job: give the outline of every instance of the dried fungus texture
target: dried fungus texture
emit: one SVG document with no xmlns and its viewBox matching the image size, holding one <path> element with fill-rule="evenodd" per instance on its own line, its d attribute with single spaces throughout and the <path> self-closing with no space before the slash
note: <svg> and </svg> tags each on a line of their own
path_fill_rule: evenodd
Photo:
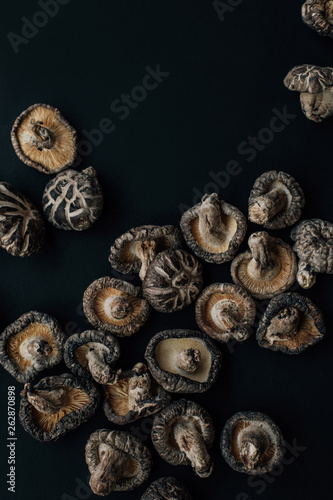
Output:
<svg viewBox="0 0 333 500">
<path fill-rule="evenodd" d="M 188 491 L 176 478 L 172 477 L 162 477 L 152 483 L 143 495 L 140 500 L 192 500 L 192 498 Z"/>
<path fill-rule="evenodd" d="M 45 223 L 40 213 L 32 203 L 28 199 L 15 189 L 5 182 L 0 182 L 0 246 L 12 255 L 16 256 L 25 257 L 37 252 L 42 246 L 45 240 Z"/>
<path fill-rule="evenodd" d="M 305 24 L 316 31 L 319 35 L 333 37 L 333 0 L 307 0 L 302 7 L 302 18 Z"/>
<path fill-rule="evenodd" d="M 19 158 L 27 165 L 47 174 L 53 174 L 70 167 L 75 160 L 77 147 L 77 137 L 76 132 L 72 126 L 64 119 L 59 110 L 49 105 L 40 103 L 31 106 L 21 114 L 16 120 L 12 128 L 11 134 L 11 138 L 14 149 Z"/>
<path fill-rule="evenodd" d="M 36 375 L 45 369 L 50 368 L 61 362 L 63 356 L 66 337 L 57 321 L 49 315 L 32 311 L 24 314 L 6 328 L 0 335 L 0 363 L 17 381 L 24 383 L 32 381 Z"/>
</svg>

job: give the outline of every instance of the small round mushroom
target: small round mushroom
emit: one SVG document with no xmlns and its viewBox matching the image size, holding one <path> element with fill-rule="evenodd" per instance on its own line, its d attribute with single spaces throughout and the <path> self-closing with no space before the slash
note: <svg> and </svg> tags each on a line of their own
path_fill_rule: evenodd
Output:
<svg viewBox="0 0 333 500">
<path fill-rule="evenodd" d="M 89 484 L 92 491 L 95 495 L 105 496 L 109 494 L 113 491 L 129 491 L 141 485 L 149 477 L 152 465 L 152 460 L 150 452 L 147 447 L 136 438 L 125 432 L 114 430 L 100 429 L 91 434 L 86 445 L 85 452 L 85 457 L 91 476 Z"/>
<path fill-rule="evenodd" d="M 223 429 L 220 443 L 222 455 L 226 461 L 234 470 L 251 475 L 261 475 L 269 472 L 277 466 L 283 457 L 284 449 L 284 444 L 280 429 L 268 416 L 262 413 L 253 411 L 238 412 L 228 420 Z"/>
<path fill-rule="evenodd" d="M 107 277 L 100 278 L 91 283 L 84 293 L 83 300 L 83 309 L 88 320 L 96 329 L 111 333 L 119 337 L 126 337 L 134 334 L 145 324 L 149 317 L 151 308 L 147 300 L 141 297 L 141 288 L 124 281 L 113 278 Z"/>
<path fill-rule="evenodd" d="M 145 357 L 150 371 L 155 380 L 167 391 L 175 393 L 201 393 L 207 391 L 216 380 L 220 370 L 222 357 L 221 353 L 209 338 L 203 333 L 190 330 L 167 330 L 158 333 L 150 340 L 146 348 Z"/>
<path fill-rule="evenodd" d="M 280 239 L 271 237 L 267 232 L 258 232 L 252 234 L 248 241 L 250 251 L 238 255 L 233 261 L 231 265 L 231 272 L 233 280 L 236 284 L 243 286 L 252 296 L 260 300 L 270 298 L 289 289 L 295 281 L 297 269 L 297 261 L 296 256 L 289 245 Z"/>
<path fill-rule="evenodd" d="M 168 313 L 178 311 L 189 305 L 195 300 L 203 286 L 202 265 L 197 259 L 187 252 L 183 250 L 167 250 L 158 254 L 149 267 L 143 282 L 143 294 L 153 308 L 159 312 Z"/>
<path fill-rule="evenodd" d="M 151 376 L 145 363 L 137 363 L 132 370 L 123 371 L 118 379 L 115 383 L 106 385 L 104 393 L 105 395 L 103 407 L 106 416 L 108 420 L 118 425 L 123 425 L 136 420 L 140 418 L 149 416 L 159 411 L 170 402 L 170 395 L 160 386 L 155 381 Z"/>
<path fill-rule="evenodd" d="M 251 191 L 249 199 L 249 221 L 262 225 L 268 229 L 282 229 L 293 224 L 299 220 L 301 216 L 301 210 L 305 205 L 304 194 L 300 186 L 292 176 L 285 172 L 275 171 L 266 172 L 257 178 Z"/>
<path fill-rule="evenodd" d="M 257 340 L 260 346 L 275 351 L 280 351 L 289 354 L 298 354 L 304 351 L 308 347 L 316 343 L 322 339 L 325 333 L 325 327 L 322 314 L 318 307 L 313 304 L 311 300 L 296 293 L 286 293 L 273 298 L 270 302 L 260 321 L 257 332 Z"/>
<path fill-rule="evenodd" d="M 146 491 L 143 495 L 140 500 L 192 500 L 192 496 L 190 495 L 188 491 L 176 478 L 172 477 L 161 477 L 161 478 L 153 482 Z"/>
<path fill-rule="evenodd" d="M 207 262 L 220 264 L 229 261 L 233 258 L 245 236 L 247 226 L 245 217 L 239 209 L 219 199 L 218 194 L 214 193 L 210 195 L 204 195 L 200 203 L 186 211 L 182 216 L 180 223 L 181 229 L 185 240 L 187 244 L 196 256 Z"/>
<path fill-rule="evenodd" d="M 333 37 L 333 0 L 306 0 L 302 7 L 302 18 L 305 24 L 319 33 L 320 35 L 325 36 Z"/>
<path fill-rule="evenodd" d="M 329 67 L 321 67 L 307 64 L 296 66 L 288 73 L 284 80 L 285 86 L 290 90 L 296 91 L 300 92 L 300 99 L 302 110 L 308 119 L 319 122 L 333 114 L 333 68 Z"/>
<path fill-rule="evenodd" d="M 318 219 L 311 219 L 300 222 L 291 232 L 291 237 L 295 242 L 293 249 L 297 254 L 299 258 L 297 280 L 301 287 L 307 289 L 312 287 L 316 282 L 317 273 L 322 273 L 333 274 L 333 224 L 329 222 Z"/>
<path fill-rule="evenodd" d="M 16 256 L 25 257 L 37 252 L 42 246 L 45 240 L 45 223 L 40 213 L 34 205 L 24 196 L 6 182 L 0 182 L 0 246 L 12 255 Z"/>
<path fill-rule="evenodd" d="M 181 235 L 178 229 L 170 225 L 166 226 L 160 226 L 146 225 L 131 229 L 116 239 L 110 250 L 109 260 L 113 268 L 122 273 L 127 274 L 134 274 L 138 273 L 142 281 L 151 263 L 159 252 L 169 249 L 176 249 L 182 247 L 182 242 Z"/>
<path fill-rule="evenodd" d="M 16 119 L 11 132 L 11 138 L 14 149 L 19 158 L 27 165 L 47 174 L 54 174 L 71 166 L 76 156 L 77 144 L 77 134 L 73 127 L 64 119 L 59 110 L 50 105 L 38 103 L 31 106 L 26 110 Z"/>
<path fill-rule="evenodd" d="M 110 335 L 106 335 L 103 333 L 92 330 L 88 330 L 78 334 L 71 335 L 66 342 L 65 347 L 64 360 L 66 365 L 74 374 L 84 378 L 92 379 L 99 384 L 115 383 L 118 379 L 120 374 L 120 370 L 116 371 L 114 368 L 115 363 L 120 359 L 120 347 L 118 341 Z"/>
<path fill-rule="evenodd" d="M 0 364 L 19 382 L 24 383 L 32 381 L 36 375 L 45 369 L 50 368 L 61 362 L 63 356 L 66 337 L 57 321 L 47 314 L 32 311 L 22 315 L 14 322 L 7 327 L 0 335 Z"/>
<path fill-rule="evenodd" d="M 248 330 L 254 323 L 256 315 L 256 306 L 254 300 L 241 286 L 227 283 L 215 283 L 205 288 L 197 300 L 196 305 L 196 320 L 199 327 L 211 337 L 222 342 L 227 342 L 233 339 L 243 343 L 249 336 Z"/>
<path fill-rule="evenodd" d="M 64 374 L 60 376 L 45 377 L 34 386 L 29 383 L 25 385 L 21 395 L 21 401 L 19 413 L 20 422 L 25 430 L 37 440 L 46 442 L 53 441 L 87 421 L 95 412 L 99 403 L 100 398 L 100 394 L 96 386 L 90 381 L 68 374 Z"/>
<path fill-rule="evenodd" d="M 58 229 L 80 231 L 88 229 L 101 216 L 103 205 L 103 195 L 101 187 L 96 177 L 96 172 L 93 167 L 89 167 L 80 172 L 71 169 L 59 174 L 46 185 L 43 195 L 43 209 L 48 221 Z"/>
<path fill-rule="evenodd" d="M 159 413 L 154 419 L 151 438 L 154 445 L 160 456 L 167 462 L 173 465 L 190 465 L 198 476 L 202 478 L 206 478 L 210 476 L 213 470 L 213 462 L 207 450 L 212 446 L 215 435 L 214 425 L 212 419 L 206 410 L 201 406 L 196 403 L 183 399 L 181 399 L 172 403 Z"/>
</svg>

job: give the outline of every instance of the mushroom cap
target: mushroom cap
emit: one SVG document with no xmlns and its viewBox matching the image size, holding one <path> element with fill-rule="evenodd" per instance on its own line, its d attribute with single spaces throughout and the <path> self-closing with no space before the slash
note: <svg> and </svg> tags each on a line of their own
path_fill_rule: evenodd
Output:
<svg viewBox="0 0 333 500">
<path fill-rule="evenodd" d="M 214 200 L 220 202 L 222 214 L 222 220 L 228 230 L 225 242 L 218 246 L 213 246 L 208 242 L 201 233 L 199 227 L 199 216 L 198 211 L 202 204 L 207 199 L 207 195 L 203 196 L 203 200 L 188 210 L 182 215 L 180 223 L 182 233 L 187 244 L 194 254 L 205 261 L 211 263 L 221 264 L 229 261 L 233 258 L 245 236 L 247 227 L 246 218 L 240 210 L 234 206 L 229 204 L 222 200 L 218 200 L 218 194 L 214 193 L 209 196 Z"/>
<path fill-rule="evenodd" d="M 135 247 L 138 242 L 153 240 L 156 242 L 156 251 L 157 253 L 170 248 L 176 249 L 182 247 L 182 238 L 179 230 L 173 226 L 169 225 L 165 226 L 145 225 L 131 229 L 116 239 L 110 250 L 109 260 L 113 268 L 122 273 L 127 274 L 134 274 L 140 272 L 142 262 L 134 252 Z"/>
<path fill-rule="evenodd" d="M 306 0 L 302 7 L 302 18 L 305 24 L 306 24 L 312 29 L 316 30 L 320 35 L 333 37 L 333 24 L 332 11 L 333 7 L 332 0 Z"/>
<path fill-rule="evenodd" d="M 203 286 L 202 267 L 201 263 L 193 256 L 184 250 L 165 250 L 157 255 L 149 267 L 143 282 L 143 294 L 153 308 L 160 312 L 169 313 L 178 311 L 189 305 L 195 300 Z"/>
<path fill-rule="evenodd" d="M 149 478 L 152 466 L 152 458 L 149 449 L 140 441 L 135 437 L 126 432 L 116 430 L 100 429 L 90 435 L 85 448 L 85 459 L 90 473 L 93 474 L 100 461 L 99 452 L 99 445 L 104 444 L 110 446 L 114 450 L 123 452 L 128 458 L 128 472 L 127 477 L 122 478 L 119 482 L 113 486 L 113 491 L 129 491 L 139 486 Z"/>
<path fill-rule="evenodd" d="M 287 200 L 286 206 L 266 222 L 261 225 L 268 229 L 282 229 L 293 224 L 299 220 L 301 216 L 301 210 L 305 204 L 304 193 L 297 181 L 289 174 L 281 171 L 272 170 L 264 173 L 259 177 L 256 180 L 250 194 L 249 201 L 249 208 L 255 205 L 258 198 L 268 193 L 273 189 L 277 188 L 285 193 Z M 249 216 L 249 220 L 256 223 L 257 221 Z"/>
<path fill-rule="evenodd" d="M 96 171 L 91 167 L 80 172 L 70 169 L 65 172 L 62 172 L 46 184 L 43 195 L 43 210 L 49 222 L 59 229 L 80 231 L 88 229 L 101 215 L 104 203 L 102 189 L 96 177 Z"/>
<path fill-rule="evenodd" d="M 315 271 L 319 273 L 324 273 L 333 274 L 333 224 L 327 221 L 324 221 L 320 219 L 308 219 L 300 222 L 291 232 L 291 237 L 295 242 L 293 249 L 297 254 L 300 260 L 304 261 Z"/>
<path fill-rule="evenodd" d="M 32 389 L 42 396 L 47 398 L 47 392 L 59 389 L 64 389 L 68 400 L 66 405 L 58 413 L 51 415 L 39 411 L 28 401 L 26 391 L 22 391 L 19 415 L 20 421 L 25 431 L 38 440 L 46 442 L 53 441 L 87 421 L 95 412 L 100 400 L 100 394 L 95 384 L 88 380 L 68 374 L 64 374 L 60 376 L 46 377 L 40 380 Z"/>
<path fill-rule="evenodd" d="M 317 94 L 324 91 L 329 87 L 333 86 L 333 68 L 329 67 L 321 67 L 307 64 L 296 66 L 290 70 L 284 80 L 285 86 L 290 90 L 298 91 L 302 93 L 306 92 L 312 94 Z"/>
<path fill-rule="evenodd" d="M 84 312 L 88 320 L 95 328 L 115 335 L 119 337 L 127 337 L 137 332 L 147 321 L 151 312 L 151 308 L 147 300 L 141 297 L 141 288 L 134 286 L 130 283 L 106 276 L 98 279 L 91 283 L 84 293 L 83 300 L 83 306 Z M 125 316 L 118 319 L 111 316 L 109 311 L 112 300 L 117 297 L 123 297 L 129 300 L 131 308 Z"/>
<path fill-rule="evenodd" d="M 206 334 L 191 330 L 167 330 L 158 333 L 152 337 L 147 346 L 145 356 L 150 372 L 156 381 L 166 390 L 173 393 L 201 393 L 207 391 L 216 380 L 220 371 L 222 355 L 218 348 L 216 347 Z M 190 349 L 199 350 L 201 358 L 194 372 L 189 373 L 177 367 L 175 363 L 175 357 L 178 353 Z"/>
<path fill-rule="evenodd" d="M 310 299 L 299 294 L 295 293 L 286 293 L 275 297 L 271 300 L 265 312 L 261 318 L 257 331 L 256 337 L 260 346 L 275 351 L 280 351 L 289 354 L 298 354 L 304 351 L 308 347 L 316 343 L 322 339 L 326 330 L 322 314 L 318 307 L 314 305 Z M 289 325 L 296 309 L 300 317 L 295 331 L 290 334 L 286 331 L 284 320 L 289 318 Z M 281 332 L 276 330 L 276 326 L 273 321 L 282 321 Z"/>
<path fill-rule="evenodd" d="M 217 324 L 214 315 L 218 309 L 223 308 L 223 304 L 231 310 L 233 316 L 239 325 L 246 328 L 250 328 L 254 323 L 256 315 L 256 306 L 254 301 L 250 295 L 245 289 L 238 285 L 227 283 L 216 283 L 210 285 L 203 290 L 196 302 L 196 321 L 201 330 L 202 330 L 211 337 L 222 342 L 227 342 L 234 337 L 232 331 Z"/>
<path fill-rule="evenodd" d="M 283 457 L 284 449 L 284 441 L 279 427 L 266 415 L 262 413 L 254 411 L 239 412 L 232 416 L 226 423 L 222 431 L 220 444 L 222 456 L 226 461 L 234 470 L 251 475 L 260 475 L 269 472 L 277 466 Z M 255 468 L 251 469 L 245 466 L 240 459 L 240 453 L 238 439 L 239 432 L 251 426 L 255 426 L 252 428 L 264 431 L 269 440 L 270 445 L 259 463 Z"/>
<path fill-rule="evenodd" d="M 44 243 L 45 237 L 45 224 L 41 214 L 33 204 L 24 196 L 6 182 L 0 182 L 0 246 L 12 255 L 23 257 L 28 256 L 38 251 Z"/>
<path fill-rule="evenodd" d="M 38 103 L 31 106 L 20 114 L 13 125 L 11 133 L 11 138 L 14 149 L 19 158 L 27 165 L 47 174 L 54 174 L 71 166 L 75 159 L 77 147 L 77 134 L 73 127 L 64 119 L 59 110 L 50 105 Z M 30 128 L 32 123 L 36 123 L 48 129 L 54 142 L 53 147 L 46 149 L 39 149 L 31 143 L 32 136 Z"/>
<path fill-rule="evenodd" d="M 45 369 L 50 368 L 61 362 L 63 356 L 66 337 L 57 321 L 49 315 L 35 311 L 31 311 L 22 315 L 2 332 L 0 336 L 0 363 L 18 382 L 25 383 L 32 381 L 36 375 Z M 37 350 L 37 354 L 28 352 L 29 348 L 29 342 L 31 342 L 33 348 Z"/>
<path fill-rule="evenodd" d="M 176 478 L 172 477 L 162 477 L 152 483 L 143 495 L 140 500 L 192 500 L 192 498 L 188 491 Z"/>
</svg>

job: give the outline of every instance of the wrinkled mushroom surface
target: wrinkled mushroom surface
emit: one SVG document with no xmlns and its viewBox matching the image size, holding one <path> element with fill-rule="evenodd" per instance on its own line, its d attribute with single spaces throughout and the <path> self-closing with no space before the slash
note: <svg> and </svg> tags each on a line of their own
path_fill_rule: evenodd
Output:
<svg viewBox="0 0 333 500">
<path fill-rule="evenodd" d="M 64 345 L 67 337 L 62 331 L 58 322 L 53 318 L 46 314 L 32 311 L 22 315 L 14 322 L 7 327 L 0 335 L 0 363 L 15 379 L 22 383 L 32 381 L 38 373 L 57 364 L 62 360 L 64 351 Z"/>
<path fill-rule="evenodd" d="M 188 491 L 176 478 L 172 477 L 161 477 L 161 478 L 153 482 L 146 491 L 143 495 L 140 500 L 192 500 L 192 498 Z"/>
<path fill-rule="evenodd" d="M 284 449 L 283 437 L 279 428 L 268 416 L 262 413 L 253 411 L 246 411 L 237 413 L 227 421 L 223 429 L 220 443 L 222 455 L 226 461 L 234 470 L 251 475 L 261 475 L 269 472 L 277 466 L 283 457 Z"/>
<path fill-rule="evenodd" d="M 320 35 L 333 37 L 333 0 L 307 0 L 302 7 L 302 18 L 305 24 L 319 33 Z"/>
</svg>

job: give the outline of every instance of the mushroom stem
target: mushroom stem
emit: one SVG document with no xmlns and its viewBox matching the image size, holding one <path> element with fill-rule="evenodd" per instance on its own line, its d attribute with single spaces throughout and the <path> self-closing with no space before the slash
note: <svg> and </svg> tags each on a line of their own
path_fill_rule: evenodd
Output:
<svg viewBox="0 0 333 500">
<path fill-rule="evenodd" d="M 66 405 L 67 399 L 67 394 L 65 388 L 60 388 L 46 391 L 42 390 L 35 391 L 30 383 L 24 385 L 24 389 L 21 393 L 21 396 L 26 397 L 29 402 L 37 411 L 51 415 L 57 414 L 61 409 L 62 407 Z"/>
<path fill-rule="evenodd" d="M 232 301 L 224 300 L 218 302 L 212 309 L 211 315 L 214 322 L 220 329 L 228 335 L 227 341 L 232 337 L 239 341 L 247 340 L 248 336 L 248 332 L 246 328 L 240 324 L 235 317 L 235 305 Z"/>
<path fill-rule="evenodd" d="M 311 288 L 316 282 L 317 273 L 311 268 L 311 266 L 304 261 L 300 260 L 298 264 L 298 268 L 297 275 L 296 277 L 298 282 L 302 288 L 307 289 Z"/>
<path fill-rule="evenodd" d="M 91 476 L 89 484 L 94 494 L 103 496 L 107 495 L 114 490 L 114 487 L 125 474 L 126 465 L 127 461 L 127 457 L 125 453 L 104 443 L 101 443 L 98 448 L 98 453 L 100 461 Z"/>
<path fill-rule="evenodd" d="M 272 260 L 270 248 L 270 242 L 271 238 L 267 232 L 258 232 L 252 234 L 249 239 L 248 243 L 252 254 L 252 259 L 249 263 L 248 268 L 248 273 L 253 279 L 262 280 L 266 278 L 272 279 L 275 275 L 272 272 L 276 266 Z M 280 269 L 276 269 L 277 272 Z"/>
<path fill-rule="evenodd" d="M 198 210 L 199 222 L 199 231 L 208 244 L 215 245 L 220 245 L 225 239 L 228 231 L 227 228 L 223 222 L 223 215 L 220 202 L 217 194 L 213 193 L 212 195 L 205 195 Z"/>
<path fill-rule="evenodd" d="M 31 145 L 35 147 L 39 150 L 47 149 L 51 149 L 54 145 L 54 140 L 50 131 L 46 127 L 42 126 L 44 122 L 32 120 L 31 119 L 30 124 L 31 137 L 30 140 Z"/>
<path fill-rule="evenodd" d="M 115 319 L 118 320 L 124 319 L 125 317 L 130 315 L 133 311 L 133 306 L 129 297 L 122 295 L 118 295 L 111 297 L 111 301 L 108 301 L 109 313 L 110 316 Z"/>
<path fill-rule="evenodd" d="M 136 410 L 141 406 L 141 402 L 151 398 L 151 378 L 148 371 L 146 366 L 142 363 L 137 363 L 134 367 L 132 371 L 131 378 L 129 379 L 128 394 L 128 402 L 130 410 Z"/>
<path fill-rule="evenodd" d="M 113 371 L 110 366 L 106 364 L 103 354 L 92 348 L 87 351 L 86 358 L 88 362 L 88 368 L 94 380 L 99 384 L 105 385 L 106 384 L 112 384 L 116 383 L 118 379 L 120 374 L 120 369 L 116 372 Z"/>
<path fill-rule="evenodd" d="M 45 358 L 50 355 L 52 351 L 52 347 L 46 340 L 39 336 L 28 337 L 25 341 L 23 341 L 20 347 L 20 352 L 23 357 L 37 363 L 38 359 Z"/>
<path fill-rule="evenodd" d="M 295 307 L 286 307 L 280 311 L 278 315 L 272 319 L 268 334 L 267 339 L 270 344 L 273 344 L 275 340 L 283 341 L 284 340 L 288 340 L 288 338 L 295 336 L 298 332 L 301 315 L 300 311 Z"/>
<path fill-rule="evenodd" d="M 330 117 L 333 113 L 333 95 L 331 87 L 324 89 L 324 91 L 314 94 L 306 92 L 300 92 L 300 100 L 302 109 L 306 117 L 316 122 L 321 122 L 325 118 Z"/>
<path fill-rule="evenodd" d="M 144 280 L 148 268 L 156 256 L 157 254 L 157 244 L 155 240 L 144 240 L 139 242 L 134 248 L 136 256 L 141 260 L 141 266 L 139 274 L 140 280 Z"/>
<path fill-rule="evenodd" d="M 266 433 L 261 429 L 253 429 L 251 425 L 242 431 L 241 431 L 238 437 L 241 461 L 249 469 L 254 469 L 258 464 L 261 459 L 269 446 L 270 442 Z"/>
<path fill-rule="evenodd" d="M 263 224 L 267 222 L 287 206 L 287 196 L 284 190 L 279 188 L 275 188 L 265 194 L 261 196 L 256 199 L 254 203 L 250 205 L 249 210 L 249 220 L 258 224 Z"/>
<path fill-rule="evenodd" d="M 176 355 L 175 364 L 178 369 L 185 371 L 189 373 L 193 373 L 196 369 L 198 364 L 201 360 L 201 354 L 199 350 L 190 348 L 184 350 L 180 352 Z"/>
</svg>

